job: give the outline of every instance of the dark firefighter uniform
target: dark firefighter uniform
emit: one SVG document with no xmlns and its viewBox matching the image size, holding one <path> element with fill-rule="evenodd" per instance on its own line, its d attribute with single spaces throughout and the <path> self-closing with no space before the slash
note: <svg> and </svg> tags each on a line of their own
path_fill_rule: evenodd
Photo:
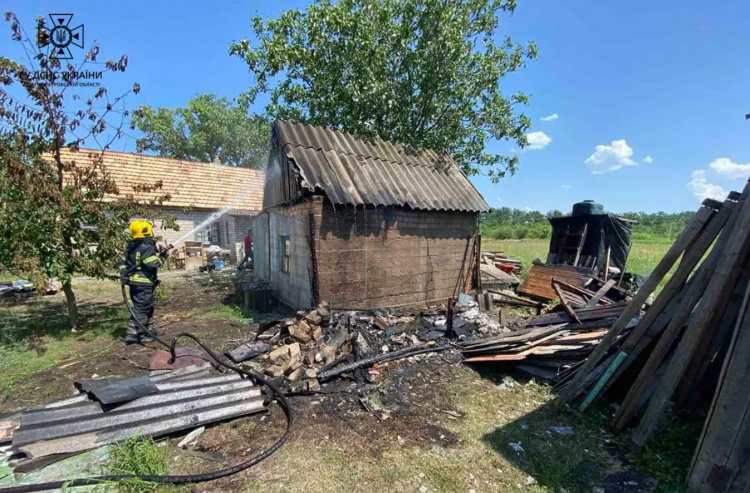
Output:
<svg viewBox="0 0 750 493">
<path fill-rule="evenodd" d="M 153 338 L 144 333 L 136 321 L 153 333 L 157 330 L 153 321 L 154 307 L 154 291 L 158 282 L 157 271 L 162 266 L 167 253 L 166 248 L 158 252 L 153 236 L 151 225 L 146 221 L 137 220 L 132 222 L 129 228 L 133 239 L 129 243 L 123 258 L 118 264 L 122 283 L 128 285 L 133 308 L 133 313 L 127 327 L 126 342 L 130 343 L 151 342 Z"/>
</svg>

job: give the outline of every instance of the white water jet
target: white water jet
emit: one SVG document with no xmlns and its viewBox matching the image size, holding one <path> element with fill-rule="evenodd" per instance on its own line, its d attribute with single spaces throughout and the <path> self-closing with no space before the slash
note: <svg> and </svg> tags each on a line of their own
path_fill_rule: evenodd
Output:
<svg viewBox="0 0 750 493">
<path fill-rule="evenodd" d="M 250 187 L 247 187 L 234 198 L 222 209 L 213 213 L 205 220 L 193 228 L 175 241 L 172 245 L 176 247 L 185 241 L 197 232 L 205 228 L 220 218 L 232 209 L 238 204 L 243 201 L 250 191 Z M 225 166 L 223 165 L 212 161 L 211 166 Z M 263 168 L 264 176 L 268 167 L 267 165 Z M 267 157 L 265 161 L 267 162 Z"/>
</svg>

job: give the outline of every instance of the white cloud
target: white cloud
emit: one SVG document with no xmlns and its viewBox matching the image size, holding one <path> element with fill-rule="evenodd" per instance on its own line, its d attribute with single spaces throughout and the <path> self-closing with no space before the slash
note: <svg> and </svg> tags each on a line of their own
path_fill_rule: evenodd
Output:
<svg viewBox="0 0 750 493">
<path fill-rule="evenodd" d="M 523 211 L 530 212 L 535 210 L 533 208 L 529 206 L 525 206 Z"/>
<path fill-rule="evenodd" d="M 625 166 L 637 165 L 632 158 L 633 150 L 627 143 L 625 139 L 621 139 L 612 141 L 611 145 L 597 145 L 594 153 L 583 162 L 588 165 L 594 174 L 599 174 L 614 171 Z"/>
<path fill-rule="evenodd" d="M 723 200 L 727 196 L 727 192 L 719 185 L 707 183 L 705 170 L 694 170 L 691 175 L 691 181 L 687 183 L 688 187 L 693 193 L 697 197 L 701 200 L 708 198 L 719 200 Z"/>
<path fill-rule="evenodd" d="M 527 133 L 526 136 L 528 143 L 528 148 L 533 150 L 542 149 L 544 148 L 552 142 L 552 139 L 543 132 L 541 131 Z"/>
<path fill-rule="evenodd" d="M 554 113 L 545 117 L 540 117 L 541 121 L 551 121 L 559 119 L 559 115 L 556 113 Z"/>
<path fill-rule="evenodd" d="M 709 164 L 709 167 L 716 171 L 718 173 L 729 177 L 730 178 L 744 178 L 750 176 L 750 163 L 743 164 L 735 163 L 728 158 L 718 158 Z"/>
<path fill-rule="evenodd" d="M 569 189 L 572 187 L 569 185 L 562 184 L 560 188 L 565 189 Z"/>
<path fill-rule="evenodd" d="M 649 155 L 648 155 L 641 161 L 644 163 L 649 164 L 653 163 L 653 158 Z"/>
</svg>

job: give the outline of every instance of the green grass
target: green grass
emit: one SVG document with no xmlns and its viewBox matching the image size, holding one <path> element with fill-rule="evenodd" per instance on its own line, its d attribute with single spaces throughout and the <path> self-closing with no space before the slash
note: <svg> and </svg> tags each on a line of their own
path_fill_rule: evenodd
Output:
<svg viewBox="0 0 750 493">
<path fill-rule="evenodd" d="M 549 240 L 488 240 L 482 239 L 482 247 L 483 251 L 503 251 L 506 255 L 521 260 L 526 270 L 530 267 L 534 259 L 546 261 L 549 245 Z M 627 271 L 639 274 L 648 275 L 662 258 L 671 245 L 667 243 L 643 243 L 635 242 L 632 246 L 628 261 Z"/>
<path fill-rule="evenodd" d="M 675 415 L 670 413 L 662 420 L 663 428 L 652 441 L 648 443 L 636 458 L 635 462 L 651 475 L 659 479 L 659 484 L 655 493 L 685 492 L 684 481 L 699 437 L 702 430 L 702 420 L 686 414 Z"/>
<path fill-rule="evenodd" d="M 114 449 L 109 465 L 110 473 L 117 475 L 125 474 L 142 475 L 165 475 L 167 471 L 167 464 L 166 447 L 157 445 L 151 438 L 144 438 L 135 436 L 127 439 Z M 142 493 L 156 490 L 159 485 L 156 483 L 135 479 L 115 483 L 117 491 L 131 493 Z"/>
<path fill-rule="evenodd" d="M 3 304 L 0 313 L 0 386 L 3 394 L 11 392 L 16 381 L 20 379 L 57 366 L 64 362 L 73 360 L 100 350 L 112 342 L 112 338 L 123 334 L 128 315 L 126 308 L 96 303 L 84 303 L 79 306 L 79 316 L 82 326 L 74 334 L 68 327 L 68 322 L 64 299 L 59 297 L 53 300 L 42 297 L 30 299 L 21 304 L 16 303 L 12 305 Z"/>
<path fill-rule="evenodd" d="M 228 320 L 241 323 L 252 324 L 257 315 L 254 311 L 246 309 L 242 306 L 234 304 L 222 304 L 220 303 L 210 310 L 204 311 L 200 314 L 205 318 L 220 319 Z"/>
</svg>

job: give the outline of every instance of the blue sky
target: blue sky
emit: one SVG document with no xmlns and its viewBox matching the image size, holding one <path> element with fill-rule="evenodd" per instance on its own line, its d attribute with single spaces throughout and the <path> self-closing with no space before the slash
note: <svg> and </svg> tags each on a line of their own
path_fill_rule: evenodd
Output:
<svg viewBox="0 0 750 493">
<path fill-rule="evenodd" d="M 541 57 L 505 80 L 503 88 L 508 94 L 520 90 L 532 95 L 525 112 L 534 120 L 531 139 L 538 148 L 521 151 L 518 172 L 495 185 L 481 177 L 473 180 L 491 206 L 567 210 L 574 201 L 593 198 L 613 211 L 672 211 L 696 209 L 702 196 L 720 196 L 728 190 L 741 190 L 750 172 L 750 124 L 743 115 L 750 112 L 750 37 L 747 32 L 750 4 L 747 0 L 697 1 L 598 1 L 520 0 L 515 15 L 501 19 L 500 35 L 509 34 L 517 41 L 535 40 Z M 105 84 L 113 95 L 137 81 L 142 86 L 142 94 L 128 100 L 128 105 L 180 106 L 197 93 L 212 92 L 231 98 L 248 88 L 251 79 L 242 60 L 228 56 L 228 43 L 251 35 L 250 16 L 276 17 L 283 10 L 305 7 L 304 0 L 277 0 L 273 2 L 160 2 L 130 1 L 125 8 L 113 2 L 14 1 L 4 2 L 4 10 L 12 10 L 30 30 L 36 16 L 56 12 L 74 13 L 73 24 L 84 23 L 87 46 L 96 38 L 102 46 L 101 58 L 117 58 L 125 52 L 129 57 L 128 71 L 123 75 L 109 74 Z M 5 30 L 0 38 L 0 52 L 9 57 L 20 56 Z M 502 152 L 512 152 L 512 144 L 495 141 L 490 148 Z M 133 151 L 135 142 L 127 138 L 114 148 Z"/>
</svg>

